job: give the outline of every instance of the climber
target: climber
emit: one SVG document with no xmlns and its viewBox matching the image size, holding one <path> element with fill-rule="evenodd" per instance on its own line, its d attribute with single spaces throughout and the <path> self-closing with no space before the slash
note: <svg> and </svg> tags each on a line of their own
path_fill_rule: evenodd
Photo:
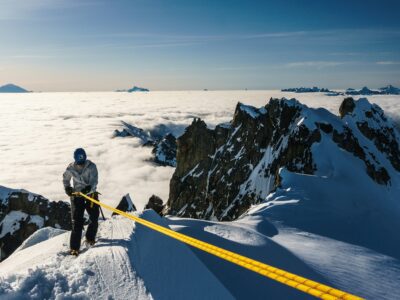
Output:
<svg viewBox="0 0 400 300">
<path fill-rule="evenodd" d="M 98 173 L 96 165 L 88 159 L 85 150 L 81 148 L 77 148 L 74 153 L 74 162 L 70 163 L 63 175 L 63 183 L 66 194 L 70 197 L 71 201 L 72 230 L 70 238 L 70 254 L 76 256 L 79 254 L 82 232 L 84 224 L 84 214 L 85 208 L 88 214 L 90 222 L 86 231 L 86 239 L 85 241 L 88 246 L 93 246 L 95 243 L 95 239 L 98 227 L 99 210 L 99 206 L 79 196 L 74 195 L 75 192 L 80 192 L 98 200 L 98 194 L 96 190 L 98 182 Z M 71 178 L 72 180 L 73 186 L 71 186 Z"/>
</svg>

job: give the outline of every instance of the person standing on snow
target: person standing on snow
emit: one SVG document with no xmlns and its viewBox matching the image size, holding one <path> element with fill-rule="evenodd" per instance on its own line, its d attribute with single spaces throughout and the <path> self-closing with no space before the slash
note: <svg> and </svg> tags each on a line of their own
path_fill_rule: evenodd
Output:
<svg viewBox="0 0 400 300">
<path fill-rule="evenodd" d="M 96 190 L 98 182 L 98 173 L 96 165 L 87 158 L 85 150 L 81 148 L 77 148 L 74 153 L 74 162 L 70 163 L 63 175 L 63 183 L 66 194 L 70 197 L 71 201 L 72 230 L 70 238 L 70 254 L 77 256 L 80 249 L 82 232 L 84 224 L 84 214 L 85 208 L 88 214 L 90 222 L 86 231 L 86 243 L 91 246 L 95 244 L 95 238 L 97 233 L 99 213 L 99 206 L 80 196 L 76 196 L 72 193 L 81 192 L 97 200 L 97 194 Z M 71 186 L 71 178 L 72 180 L 73 186 Z"/>
</svg>

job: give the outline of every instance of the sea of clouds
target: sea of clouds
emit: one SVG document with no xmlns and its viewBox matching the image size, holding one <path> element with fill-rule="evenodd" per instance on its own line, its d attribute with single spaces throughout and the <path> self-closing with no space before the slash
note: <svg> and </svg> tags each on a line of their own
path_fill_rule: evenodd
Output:
<svg viewBox="0 0 400 300">
<path fill-rule="evenodd" d="M 284 93 L 277 91 L 184 91 L 178 92 L 120 93 L 116 92 L 0 94 L 0 185 L 15 188 L 22 188 L 42 195 L 53 200 L 68 200 L 62 185 L 62 174 L 67 166 L 72 160 L 72 154 L 75 148 L 82 147 L 86 149 L 89 159 L 97 164 L 99 171 L 99 190 L 102 194 L 102 199 L 115 206 L 124 194 L 130 193 L 138 209 L 142 209 L 150 196 L 156 194 L 166 201 L 169 193 L 169 181 L 174 171 L 172 167 L 158 166 L 149 161 L 151 157 L 151 148 L 143 147 L 136 138 L 113 138 L 114 129 L 122 129 L 121 120 L 149 131 L 161 123 L 167 126 L 178 136 L 183 132 L 185 127 L 191 123 L 194 117 L 201 117 L 211 128 L 220 123 L 230 121 L 238 101 L 259 107 L 265 105 L 271 97 L 294 97 L 306 105 L 313 107 L 323 107 L 337 114 L 343 96 L 331 97 L 318 93 L 314 94 L 304 94 Z M 400 120 L 400 96 L 369 96 L 369 100 L 381 106 L 387 114 L 396 120 Z"/>
</svg>

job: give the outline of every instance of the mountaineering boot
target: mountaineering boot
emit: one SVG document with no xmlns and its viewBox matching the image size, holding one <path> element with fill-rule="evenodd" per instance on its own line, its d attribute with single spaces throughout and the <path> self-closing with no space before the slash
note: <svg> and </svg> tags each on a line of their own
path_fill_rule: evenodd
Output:
<svg viewBox="0 0 400 300">
<path fill-rule="evenodd" d="M 79 254 L 78 250 L 71 249 L 70 252 L 70 254 L 74 256 L 78 256 Z"/>
<path fill-rule="evenodd" d="M 84 243 L 85 243 L 87 247 L 91 247 L 95 245 L 95 240 L 92 240 L 86 239 Z"/>
</svg>

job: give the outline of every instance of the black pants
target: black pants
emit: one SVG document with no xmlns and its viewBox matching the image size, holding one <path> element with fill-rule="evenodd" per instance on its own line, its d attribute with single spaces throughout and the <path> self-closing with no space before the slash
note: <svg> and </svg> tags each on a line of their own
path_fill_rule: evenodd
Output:
<svg viewBox="0 0 400 300">
<path fill-rule="evenodd" d="M 84 214 L 85 208 L 88 214 L 90 222 L 86 231 L 86 239 L 94 242 L 97 232 L 98 226 L 99 210 L 99 206 L 86 199 L 82 197 L 72 197 L 71 202 L 72 229 L 70 240 L 70 249 L 76 250 L 80 250 L 82 232 L 84 224 Z M 93 197 L 96 199 L 98 197 Z"/>
</svg>

